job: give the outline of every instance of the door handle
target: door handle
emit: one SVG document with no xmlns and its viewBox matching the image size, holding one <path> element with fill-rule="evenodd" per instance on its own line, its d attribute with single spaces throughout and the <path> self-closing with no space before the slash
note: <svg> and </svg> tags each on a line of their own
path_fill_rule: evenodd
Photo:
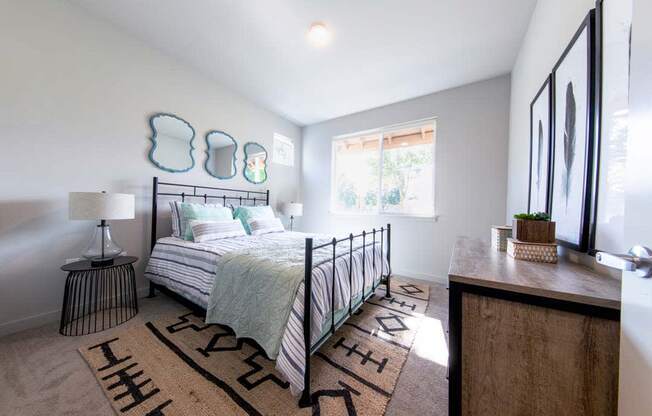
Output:
<svg viewBox="0 0 652 416">
<path fill-rule="evenodd" d="M 652 250 L 646 247 L 640 246 L 633 246 L 627 255 L 620 255 L 603 252 L 596 252 L 596 260 L 598 263 L 608 267 L 624 271 L 631 271 L 642 277 L 647 278 L 652 277 Z"/>
</svg>

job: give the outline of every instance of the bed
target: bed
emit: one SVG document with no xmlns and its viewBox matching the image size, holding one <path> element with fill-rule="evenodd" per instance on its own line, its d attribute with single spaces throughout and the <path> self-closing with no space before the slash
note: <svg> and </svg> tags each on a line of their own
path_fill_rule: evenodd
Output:
<svg viewBox="0 0 652 416">
<path fill-rule="evenodd" d="M 379 285 L 385 284 L 386 296 L 390 296 L 390 281 L 391 225 L 369 231 L 337 237 L 286 231 L 253 236 L 249 235 L 199 243 L 168 236 L 158 238 L 159 200 L 176 200 L 186 201 L 202 199 L 205 203 L 216 200 L 226 206 L 269 205 L 269 191 L 252 191 L 161 182 L 155 177 L 153 181 L 151 246 L 152 250 L 145 274 L 150 281 L 150 296 L 154 296 L 156 289 L 165 292 L 193 309 L 206 313 L 206 322 L 230 326 L 238 337 L 251 338 L 260 345 L 268 357 L 275 360 L 277 370 L 287 379 L 293 392 L 300 395 L 299 405 L 303 407 L 310 406 L 310 357 L 374 292 Z M 295 292 L 256 291 L 260 283 L 256 278 L 258 273 L 251 272 L 250 280 L 227 274 L 224 264 L 234 260 L 252 259 L 259 257 L 274 265 L 284 275 L 300 271 L 301 277 Z M 271 322 L 279 328 L 269 340 L 255 328 L 262 328 L 252 324 L 265 310 L 266 303 L 272 303 L 282 297 L 279 318 L 266 323 L 265 329 Z M 248 306 L 251 317 L 232 321 L 227 315 L 230 307 L 220 308 L 225 301 L 243 305 L 250 299 L 258 300 Z M 288 264 L 270 258 L 287 251 Z M 241 298 L 231 299 L 233 292 Z"/>
</svg>

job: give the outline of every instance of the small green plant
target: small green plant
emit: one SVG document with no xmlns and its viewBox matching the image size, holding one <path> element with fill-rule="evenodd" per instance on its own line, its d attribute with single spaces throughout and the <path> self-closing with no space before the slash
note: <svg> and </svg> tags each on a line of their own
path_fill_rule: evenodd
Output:
<svg viewBox="0 0 652 416">
<path fill-rule="evenodd" d="M 551 216 L 546 213 L 542 212 L 538 212 L 534 213 L 525 213 L 515 214 L 514 217 L 515 219 L 522 220 L 545 221 L 550 221 L 550 217 Z"/>
</svg>

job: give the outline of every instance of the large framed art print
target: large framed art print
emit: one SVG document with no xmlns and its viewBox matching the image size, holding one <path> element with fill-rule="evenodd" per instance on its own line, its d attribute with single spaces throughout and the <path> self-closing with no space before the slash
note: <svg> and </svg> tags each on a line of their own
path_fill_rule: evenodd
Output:
<svg viewBox="0 0 652 416">
<path fill-rule="evenodd" d="M 595 74 L 594 61 L 595 11 L 592 10 L 587 16 L 553 69 L 552 79 L 554 96 L 552 177 L 551 216 L 556 225 L 557 240 L 561 244 L 576 250 L 585 251 L 587 247 L 590 221 L 593 157 L 594 117 L 595 103 L 593 99 Z"/>
<path fill-rule="evenodd" d="M 550 158 L 552 128 L 552 77 L 549 76 L 536 94 L 530 106 L 530 159 L 528 212 L 532 213 L 537 212 L 549 212 Z"/>
</svg>

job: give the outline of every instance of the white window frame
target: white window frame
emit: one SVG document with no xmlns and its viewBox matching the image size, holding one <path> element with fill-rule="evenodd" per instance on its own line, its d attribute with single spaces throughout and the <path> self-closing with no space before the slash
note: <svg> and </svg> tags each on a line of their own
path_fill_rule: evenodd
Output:
<svg viewBox="0 0 652 416">
<path fill-rule="evenodd" d="M 272 162 L 279 165 L 290 167 L 294 167 L 295 163 L 295 146 L 294 141 L 290 138 L 279 133 L 274 133 L 273 137 L 272 148 Z M 292 155 L 291 164 L 282 163 L 276 160 L 275 155 L 276 157 L 275 146 L 277 141 L 290 145 L 292 148 Z"/>
<path fill-rule="evenodd" d="M 438 218 L 436 206 L 436 169 L 437 117 L 430 117 L 409 122 L 390 125 L 378 128 L 340 135 L 334 136 L 332 139 L 331 152 L 330 191 L 329 212 L 334 215 L 341 216 L 382 216 L 397 217 L 431 219 L 434 220 Z M 434 210 L 432 214 L 423 215 L 406 213 L 398 213 L 386 212 L 382 210 L 382 187 L 383 183 L 384 141 L 385 134 L 399 130 L 420 127 L 431 122 L 433 126 L 433 144 L 432 148 L 433 166 L 432 174 L 433 194 L 432 206 Z M 339 211 L 335 208 L 336 182 L 334 178 L 335 170 L 336 146 L 337 142 L 343 140 L 361 136 L 375 135 L 379 135 L 380 146 L 379 147 L 380 154 L 378 190 L 378 209 L 374 212 L 361 212 Z"/>
</svg>

